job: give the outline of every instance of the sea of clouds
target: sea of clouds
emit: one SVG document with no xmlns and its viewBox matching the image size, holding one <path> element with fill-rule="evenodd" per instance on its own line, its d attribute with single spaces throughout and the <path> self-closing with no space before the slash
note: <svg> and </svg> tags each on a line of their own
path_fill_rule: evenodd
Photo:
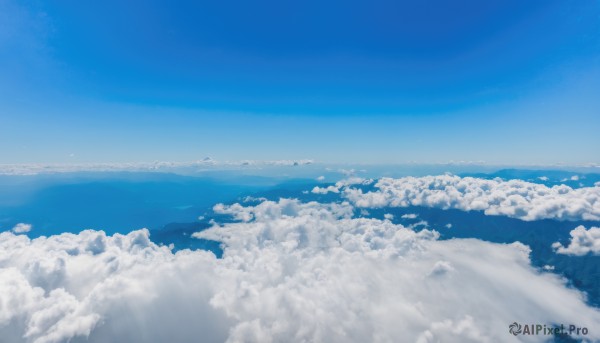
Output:
<svg viewBox="0 0 600 343">
<path fill-rule="evenodd" d="M 436 231 L 422 230 L 417 232 L 386 220 L 353 217 L 354 205 L 350 203 L 328 204 L 282 199 L 277 202 L 264 201 L 255 206 L 217 205 L 214 212 L 233 216 L 238 222 L 214 225 L 211 229 L 194 234 L 198 238 L 217 240 L 224 243 L 223 257 L 219 260 L 211 252 L 182 250 L 174 254 L 168 247 L 152 244 L 147 230 L 109 236 L 98 230 L 31 239 L 15 232 L 0 233 L 0 337 L 7 342 L 198 342 L 487 342 L 508 341 L 515 338 L 508 333 L 508 325 L 513 322 L 572 323 L 590 328 L 588 339 L 599 340 L 600 311 L 585 304 L 585 294 L 567 286 L 565 280 L 554 274 L 531 267 L 528 248 L 520 243 L 496 244 L 474 239 L 439 240 Z M 544 336 L 519 336 L 522 341 L 544 341 Z"/>
<path fill-rule="evenodd" d="M 339 193 L 357 207 L 368 208 L 422 206 L 435 208 L 483 211 L 488 215 L 501 215 L 528 221 L 544 219 L 600 221 L 600 185 L 574 189 L 565 185 L 550 186 L 518 180 L 504 181 L 500 179 L 491 180 L 469 177 L 461 177 L 453 175 L 441 175 L 436 176 L 392 178 L 381 178 L 374 185 L 374 190 L 365 192 L 360 187 L 353 187 L 357 184 L 371 184 L 373 180 L 356 180 L 340 182 L 328 187 L 316 187 L 311 191 L 316 194 Z"/>
</svg>

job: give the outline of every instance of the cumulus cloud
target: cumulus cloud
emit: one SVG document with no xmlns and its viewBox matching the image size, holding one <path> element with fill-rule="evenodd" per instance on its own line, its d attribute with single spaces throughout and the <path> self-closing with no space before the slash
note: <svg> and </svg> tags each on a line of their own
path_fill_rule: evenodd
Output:
<svg viewBox="0 0 600 343">
<path fill-rule="evenodd" d="M 469 177 L 461 177 L 449 175 L 423 177 L 385 178 L 379 179 L 375 186 L 376 190 L 365 192 L 361 189 L 350 187 L 344 187 L 342 195 L 357 206 L 365 208 L 423 206 L 436 208 L 484 211 L 487 215 L 502 215 L 523 220 L 555 219 L 560 220 L 600 220 L 600 187 L 585 187 L 576 189 L 563 185 L 548 187 L 544 185 L 517 180 L 504 181 L 500 179 L 489 180 Z"/>
<path fill-rule="evenodd" d="M 333 186 L 334 185 L 326 187 L 321 187 L 315 186 L 311 191 L 312 193 L 317 194 L 326 194 L 331 192 L 332 193 L 339 193 L 339 187 Z"/>
<path fill-rule="evenodd" d="M 0 233 L 0 336 L 3 342 L 33 342 L 38 343 L 87 341 L 92 342 L 106 342 L 117 341 L 140 342 L 193 341 L 201 336 L 208 341 L 225 341 L 227 336 L 227 317 L 210 305 L 212 279 L 214 278 L 214 263 L 216 259 L 212 253 L 202 251 L 173 254 L 167 247 L 159 247 L 151 242 L 147 230 L 134 231 L 126 235 L 107 236 L 101 231 L 87 230 L 77 235 L 65 233 L 60 235 L 33 239 L 8 232 Z"/>
<path fill-rule="evenodd" d="M 339 193 L 341 189 L 353 185 L 370 185 L 375 181 L 372 179 L 368 179 L 357 177 L 351 177 L 339 181 L 334 184 L 327 187 L 319 187 L 317 186 L 313 188 L 311 192 L 317 194 Z"/>
<path fill-rule="evenodd" d="M 416 219 L 418 215 L 413 213 L 409 213 L 411 214 L 405 214 L 401 216 L 401 218 L 406 219 Z"/>
<path fill-rule="evenodd" d="M 31 224 L 23 223 L 18 223 L 12 228 L 12 232 L 17 233 L 26 233 L 32 230 L 32 226 Z"/>
<path fill-rule="evenodd" d="M 571 239 L 569 244 L 566 248 L 560 242 L 556 242 L 551 246 L 555 249 L 556 253 L 569 255 L 582 256 L 591 253 L 595 255 L 600 255 L 600 227 L 591 227 L 588 231 L 584 226 L 580 225 L 570 232 Z"/>
<path fill-rule="evenodd" d="M 426 229 L 415 231 L 386 220 L 353 217 L 350 203 L 328 204 L 282 199 L 278 202 L 266 201 L 255 206 L 217 205 L 216 211 L 236 217 L 240 222 L 218 224 L 193 236 L 224 242 L 223 258 L 217 259 L 211 252 L 182 250 L 174 253 L 168 248 L 151 243 L 147 229 L 109 237 L 99 230 L 32 239 L 9 232 L 0 233 L 0 336 L 10 342 L 107 342 L 115 340 L 133 342 L 195 341 L 220 342 L 391 342 L 399 341 L 428 342 L 489 342 L 509 340 L 507 325 L 513 322 L 574 323 L 592 328 L 600 321 L 600 311 L 586 305 L 582 293 L 565 286 L 565 279 L 531 267 L 528 247 L 521 244 L 495 244 L 473 239 L 438 240 L 437 232 Z M 590 331 L 587 339 L 600 340 L 600 333 Z M 543 341 L 544 337 L 531 336 L 530 341 Z"/>
</svg>

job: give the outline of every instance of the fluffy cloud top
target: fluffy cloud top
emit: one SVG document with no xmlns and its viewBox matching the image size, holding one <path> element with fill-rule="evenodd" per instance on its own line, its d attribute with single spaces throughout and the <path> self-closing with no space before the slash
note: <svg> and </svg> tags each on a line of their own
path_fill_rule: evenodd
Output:
<svg viewBox="0 0 600 343">
<path fill-rule="evenodd" d="M 31 224 L 21 223 L 17 223 L 12 229 L 13 232 L 16 233 L 26 233 L 32 230 L 32 226 Z"/>
<path fill-rule="evenodd" d="M 116 341 L 141 342 L 190 341 L 221 342 L 386 342 L 492 342 L 509 340 L 508 325 L 513 322 L 568 323 L 594 328 L 600 320 L 600 311 L 585 305 L 583 294 L 565 286 L 565 281 L 557 276 L 531 268 L 528 248 L 521 244 L 495 244 L 472 239 L 439 240 L 436 231 L 422 230 L 417 232 L 385 220 L 352 217 L 353 207 L 349 204 L 301 203 L 295 200 L 282 199 L 278 202 L 265 201 L 255 206 L 219 205 L 215 210 L 239 218 L 240 222 L 217 225 L 194 236 L 225 242 L 222 260 L 208 252 L 183 250 L 176 253 L 152 243 L 146 230 L 108 236 L 98 230 L 33 239 L 8 232 L 0 234 L 0 337 L 9 342 L 103 342 Z M 600 332 L 590 330 L 587 339 L 600 340 Z M 525 341 L 544 341 L 544 336 L 523 337 Z"/>
<path fill-rule="evenodd" d="M 588 230 L 583 226 L 580 225 L 570 232 L 571 239 L 568 246 L 564 247 L 561 243 L 557 242 L 552 245 L 558 254 L 563 254 L 581 256 L 591 253 L 595 255 L 600 255 L 600 227 L 593 227 Z"/>
<path fill-rule="evenodd" d="M 370 185 L 375 181 L 372 179 L 366 179 L 358 177 L 350 177 L 339 181 L 334 184 L 327 187 L 320 187 L 316 186 L 310 191 L 315 194 L 339 193 L 340 193 L 340 189 L 345 188 L 352 185 Z"/>
<path fill-rule="evenodd" d="M 6 232 L 0 234 L 0 336 L 3 342 L 112 342 L 116 341 L 139 342 L 195 341 L 199 336 L 213 342 L 226 340 L 228 319 L 210 305 L 211 293 L 207 293 L 214 277 L 214 255 L 205 251 L 173 253 L 167 248 L 150 243 L 148 230 L 135 231 L 125 235 L 106 236 L 104 232 L 87 230 L 77 235 L 67 233 L 55 236 L 34 239 Z"/>
<path fill-rule="evenodd" d="M 589 187 L 574 189 L 565 185 L 549 187 L 544 185 L 517 180 L 503 181 L 499 179 L 490 180 L 468 177 L 461 177 L 449 175 L 436 176 L 393 178 L 381 178 L 375 185 L 376 191 L 363 192 L 360 188 L 343 187 L 343 196 L 359 207 L 365 208 L 390 206 L 395 207 L 422 206 L 446 209 L 475 210 L 483 211 L 489 215 L 502 215 L 529 221 L 542 219 L 573 220 L 600 220 L 600 187 Z"/>
</svg>

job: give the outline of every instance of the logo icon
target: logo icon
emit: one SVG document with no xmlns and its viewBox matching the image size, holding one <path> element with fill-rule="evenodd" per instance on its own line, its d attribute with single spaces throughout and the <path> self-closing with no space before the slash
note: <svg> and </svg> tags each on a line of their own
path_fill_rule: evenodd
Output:
<svg viewBox="0 0 600 343">
<path fill-rule="evenodd" d="M 516 322 L 513 322 L 513 323 L 509 325 L 509 332 L 515 336 L 516 336 L 522 332 L 522 326 Z"/>
</svg>

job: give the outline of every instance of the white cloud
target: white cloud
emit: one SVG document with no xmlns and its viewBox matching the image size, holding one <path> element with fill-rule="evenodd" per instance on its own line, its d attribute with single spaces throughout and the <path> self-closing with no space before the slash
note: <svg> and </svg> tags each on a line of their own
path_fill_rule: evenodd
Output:
<svg viewBox="0 0 600 343">
<path fill-rule="evenodd" d="M 423 220 L 420 221 L 409 225 L 407 227 L 414 230 L 415 229 L 420 227 L 423 228 L 427 228 L 429 224 L 427 221 Z"/>
<path fill-rule="evenodd" d="M 16 233 L 26 233 L 32 230 L 32 226 L 31 224 L 23 223 L 17 223 L 12 229 L 13 232 Z"/>
<path fill-rule="evenodd" d="M 407 177 L 397 179 L 381 178 L 375 185 L 376 190 L 364 193 L 360 188 L 344 187 L 343 196 L 359 207 L 374 208 L 389 206 L 394 207 L 423 206 L 446 209 L 454 208 L 466 211 L 475 210 L 483 211 L 489 215 L 502 215 L 523 220 L 555 219 L 560 220 L 600 220 L 600 187 L 585 187 L 576 189 L 563 185 L 548 187 L 544 185 L 517 180 L 503 181 L 499 179 L 490 180 L 467 177 L 463 178 L 451 175 L 439 175 L 441 176 Z"/>
<path fill-rule="evenodd" d="M 546 176 L 542 176 L 540 177 L 537 178 L 543 181 L 547 181 L 550 179 Z"/>
<path fill-rule="evenodd" d="M 401 216 L 401 218 L 406 219 L 416 219 L 418 215 L 413 213 L 409 214 L 405 214 Z"/>
<path fill-rule="evenodd" d="M 87 230 L 77 235 L 67 233 L 55 236 L 32 239 L 7 232 L 0 234 L 0 337 L 7 342 L 33 342 L 38 343 L 63 342 L 88 336 L 90 342 L 128 341 L 135 342 L 195 341 L 199 336 L 209 341 L 224 341 L 227 336 L 227 316 L 210 305 L 211 288 L 216 258 L 211 253 L 200 251 L 174 254 L 166 247 L 159 247 L 149 241 L 147 230 L 134 231 L 127 235 L 106 236 L 103 232 Z"/>
<path fill-rule="evenodd" d="M 350 177 L 337 182 L 333 185 L 326 187 L 319 187 L 317 186 L 313 188 L 311 192 L 317 194 L 339 193 L 341 189 L 353 185 L 370 185 L 375 181 L 372 179 L 368 179 L 357 177 Z"/>
<path fill-rule="evenodd" d="M 388 220 L 392 220 L 394 219 L 394 215 L 392 214 L 387 213 L 385 214 L 384 215 L 384 219 Z"/>
<path fill-rule="evenodd" d="M 339 193 L 339 188 L 335 186 L 331 185 L 333 186 L 324 187 L 320 187 L 316 186 L 311 190 L 312 193 L 317 194 L 326 194 L 331 192 L 334 193 Z"/>
<path fill-rule="evenodd" d="M 247 196 L 242 199 L 242 200 L 244 203 L 251 202 L 256 202 L 260 201 L 261 202 L 267 200 L 265 197 L 259 197 Z"/>
<path fill-rule="evenodd" d="M 591 253 L 595 255 L 600 255 L 600 227 L 591 227 L 588 231 L 584 226 L 580 225 L 570 232 L 571 239 L 569 244 L 566 248 L 560 242 L 556 242 L 551 246 L 555 249 L 556 253 L 570 255 L 582 256 Z"/>
<path fill-rule="evenodd" d="M 521 244 L 495 244 L 473 239 L 438 240 L 436 231 L 423 230 L 416 232 L 384 220 L 351 217 L 354 210 L 349 203 L 337 204 L 301 203 L 296 200 L 283 199 L 277 202 L 266 201 L 255 206 L 215 206 L 221 212 L 244 221 L 212 227 L 193 236 L 221 241 L 226 244 L 222 260 L 208 252 L 183 250 L 176 253 L 151 243 L 146 230 L 135 231 L 127 235 L 106 236 L 103 232 L 91 231 L 33 239 L 8 232 L 0 234 L 0 337 L 8 341 L 37 342 L 108 342 L 112 341 L 143 342 L 187 341 L 268 342 L 393 342 L 399 340 L 421 342 L 488 342 L 509 340 L 507 326 L 514 321 L 549 323 L 573 323 L 590 328 L 600 321 L 600 311 L 585 305 L 582 293 L 565 286 L 565 280 L 551 273 L 541 272 L 530 265 L 528 248 Z M 600 333 L 591 330 L 587 338 L 598 341 Z M 529 341 L 543 341 L 544 337 L 531 336 Z"/>
<path fill-rule="evenodd" d="M 325 176 L 320 176 L 316 178 L 318 182 L 319 181 L 324 181 L 325 180 Z"/>
<path fill-rule="evenodd" d="M 338 204 L 334 203 L 328 204 L 322 204 L 314 201 L 306 203 L 300 203 L 294 199 L 281 199 L 279 202 L 265 201 L 255 206 L 243 206 L 238 203 L 230 205 L 218 204 L 213 207 L 214 213 L 231 215 L 235 219 L 245 222 L 249 222 L 253 220 L 260 221 L 268 221 L 277 218 L 285 218 L 310 215 L 315 214 L 329 218 L 336 217 L 351 217 L 353 213 L 353 208 L 349 203 L 345 202 Z"/>
</svg>

